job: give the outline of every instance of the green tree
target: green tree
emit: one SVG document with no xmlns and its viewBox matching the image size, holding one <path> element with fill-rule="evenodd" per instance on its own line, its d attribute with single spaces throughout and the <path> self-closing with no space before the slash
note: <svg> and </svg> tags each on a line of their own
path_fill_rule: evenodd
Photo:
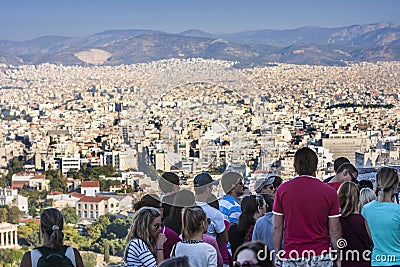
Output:
<svg viewBox="0 0 400 267">
<path fill-rule="evenodd" d="M 77 223 L 79 218 L 78 217 L 76 213 L 76 209 L 71 207 L 66 207 L 61 211 L 64 216 L 65 222 L 66 223 L 75 224 Z"/>
<path fill-rule="evenodd" d="M 114 219 L 107 227 L 107 234 L 112 233 L 114 233 L 117 239 L 118 238 L 125 238 L 127 235 L 130 225 L 127 220 L 123 219 Z"/>
<path fill-rule="evenodd" d="M 122 257 L 125 249 L 126 243 L 125 238 L 116 238 L 109 241 L 110 243 L 110 247 L 111 251 L 110 251 L 112 255 Z"/>
<path fill-rule="evenodd" d="M 95 267 L 97 264 L 97 256 L 96 254 L 92 252 L 87 252 L 83 251 L 79 254 L 81 254 L 83 262 L 83 265 L 86 267 Z"/>
<path fill-rule="evenodd" d="M 99 224 L 95 224 L 95 223 L 87 227 L 87 232 L 90 238 L 93 238 L 91 239 L 96 240 L 100 238 L 102 234 L 102 226 Z"/>
<path fill-rule="evenodd" d="M 19 227 L 18 230 L 18 238 L 20 245 L 25 245 L 33 247 L 41 246 L 41 242 L 39 234 L 39 225 L 34 222 L 28 222 L 27 224 Z"/>
<path fill-rule="evenodd" d="M 67 178 L 63 176 L 59 170 L 49 170 L 45 172 L 46 178 L 50 180 L 49 187 L 50 185 L 50 191 L 59 191 L 65 193 L 66 193 L 67 189 Z"/>
<path fill-rule="evenodd" d="M 108 240 L 105 239 L 104 242 L 104 260 L 107 264 L 110 260 L 110 246 Z"/>
<path fill-rule="evenodd" d="M 64 242 L 67 246 L 68 245 L 80 248 L 90 248 L 92 241 L 92 239 L 88 237 L 84 237 L 80 235 L 78 231 L 73 227 L 69 226 L 65 226 L 63 231 L 64 235 Z"/>
<path fill-rule="evenodd" d="M 17 206 L 10 206 L 12 207 L 8 207 L 7 220 L 8 223 L 18 224 L 20 219 L 22 215 L 22 213 Z"/>
<path fill-rule="evenodd" d="M 0 222 L 5 222 L 7 221 L 7 217 L 8 211 L 7 207 L 2 206 L 1 208 L 0 206 Z"/>
<path fill-rule="evenodd" d="M 6 184 L 4 185 L 0 185 L 3 187 L 11 184 L 12 175 L 14 174 L 25 170 L 23 166 L 22 156 L 18 156 L 20 157 L 15 157 L 11 159 L 8 163 L 7 173 L 6 178 Z"/>
<path fill-rule="evenodd" d="M 1 265 L 6 266 L 19 266 L 20 261 L 21 262 L 23 255 L 24 252 L 19 250 L 9 249 L 0 249 L 0 262 L 4 264 Z"/>
</svg>

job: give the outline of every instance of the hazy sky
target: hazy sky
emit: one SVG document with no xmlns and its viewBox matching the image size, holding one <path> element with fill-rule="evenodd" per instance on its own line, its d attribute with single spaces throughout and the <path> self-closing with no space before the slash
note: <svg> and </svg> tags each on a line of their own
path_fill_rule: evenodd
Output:
<svg viewBox="0 0 400 267">
<path fill-rule="evenodd" d="M 381 22 L 392 22 L 400 26 L 400 1 L 395 0 L 273 0 L 181 0 L 17 0 L 2 0 L 0 4 L 0 39 L 19 40 L 25 40 L 47 35 L 79 36 L 88 35 L 111 29 L 150 29 L 176 33 L 189 29 L 197 29 L 211 33 L 266 29 L 291 29 L 309 25 L 324 27 L 334 27 Z"/>
</svg>

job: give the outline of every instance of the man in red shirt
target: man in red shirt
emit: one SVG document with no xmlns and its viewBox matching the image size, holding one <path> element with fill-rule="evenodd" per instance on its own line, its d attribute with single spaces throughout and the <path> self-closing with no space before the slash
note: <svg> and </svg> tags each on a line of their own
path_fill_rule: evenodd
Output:
<svg viewBox="0 0 400 267">
<path fill-rule="evenodd" d="M 313 266 L 333 266 L 333 260 L 331 259 L 330 246 L 335 250 L 338 250 L 337 242 L 341 235 L 339 218 L 340 216 L 340 207 L 338 197 L 336 191 L 331 186 L 327 185 L 315 177 L 317 168 L 318 160 L 316 153 L 309 148 L 303 147 L 296 151 L 294 158 L 294 168 L 298 176 L 285 183 L 281 184 L 276 193 L 273 207 L 274 219 L 273 239 L 276 256 L 276 266 L 300 266 L 304 267 Z M 282 237 L 284 238 L 284 245 L 283 252 L 281 247 L 282 241 Z M 341 266 L 340 260 L 336 260 L 336 266 Z M 283 237 L 283 228 L 285 224 L 285 232 Z"/>
<path fill-rule="evenodd" d="M 341 185 L 343 183 L 347 181 L 351 181 L 355 183 L 358 183 L 357 179 L 358 175 L 358 171 L 353 164 L 349 163 L 343 163 L 338 169 L 336 174 L 327 184 L 333 187 L 337 191 Z"/>
</svg>

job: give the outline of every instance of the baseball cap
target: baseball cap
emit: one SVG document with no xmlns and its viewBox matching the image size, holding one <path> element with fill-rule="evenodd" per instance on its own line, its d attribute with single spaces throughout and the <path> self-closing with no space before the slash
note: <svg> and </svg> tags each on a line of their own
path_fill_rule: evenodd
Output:
<svg viewBox="0 0 400 267">
<path fill-rule="evenodd" d="M 255 182 L 254 189 L 257 193 L 260 193 L 263 188 L 268 185 L 273 184 L 275 177 L 271 177 L 269 178 L 263 178 L 259 179 Z"/>
<path fill-rule="evenodd" d="M 204 186 L 210 184 L 214 185 L 218 185 L 219 182 L 218 181 L 213 179 L 210 174 L 206 173 L 203 173 L 196 175 L 194 179 L 194 186 L 197 187 Z"/>
</svg>

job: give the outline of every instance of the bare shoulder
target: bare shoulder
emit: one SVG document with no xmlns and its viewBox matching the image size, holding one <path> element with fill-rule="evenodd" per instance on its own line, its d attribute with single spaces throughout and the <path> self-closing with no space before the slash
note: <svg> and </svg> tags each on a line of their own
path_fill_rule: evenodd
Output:
<svg viewBox="0 0 400 267">
<path fill-rule="evenodd" d="M 82 258 L 80 252 L 77 250 L 79 249 L 73 248 L 75 257 L 76 265 L 76 267 L 84 267 Z"/>
<path fill-rule="evenodd" d="M 26 252 L 23 256 L 22 260 L 21 261 L 20 267 L 31 267 L 31 254 L 29 250 L 28 252 Z"/>
</svg>

